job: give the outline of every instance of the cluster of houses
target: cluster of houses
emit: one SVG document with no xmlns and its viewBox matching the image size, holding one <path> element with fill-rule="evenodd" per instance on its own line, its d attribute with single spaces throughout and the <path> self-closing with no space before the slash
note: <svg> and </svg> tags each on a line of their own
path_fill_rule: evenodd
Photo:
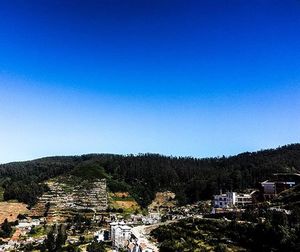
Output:
<svg viewBox="0 0 300 252">
<path fill-rule="evenodd" d="M 148 244 L 146 237 L 139 232 L 138 231 L 141 223 L 145 225 L 150 225 L 162 222 L 161 221 L 161 216 L 159 212 L 151 212 L 148 216 L 136 215 L 132 215 L 129 222 L 119 221 L 113 221 L 109 223 L 110 228 L 109 231 L 104 229 L 96 232 L 94 234 L 98 241 L 111 240 L 114 251 L 118 251 L 122 249 L 129 251 L 151 252 L 156 251 L 156 248 Z M 213 213 L 221 213 L 233 211 L 242 211 L 248 205 L 250 205 L 257 201 L 258 195 L 264 199 L 274 198 L 277 194 L 298 184 L 297 175 L 289 176 L 280 174 L 274 174 L 274 176 L 269 180 L 261 182 L 259 190 L 253 191 L 248 193 L 228 192 L 215 195 L 212 202 L 213 208 Z M 194 211 L 198 207 L 192 206 L 176 207 L 171 209 L 171 220 L 175 218 L 178 219 L 187 217 L 191 213 L 193 217 L 202 215 Z M 177 211 L 173 212 L 175 208 Z"/>
<path fill-rule="evenodd" d="M 118 220 L 123 218 L 116 213 L 104 213 L 108 205 L 107 201 L 106 180 L 100 180 L 88 189 L 80 188 L 75 186 L 72 190 L 67 191 L 63 188 L 63 184 L 56 182 L 52 182 L 48 184 L 50 190 L 41 197 L 37 206 L 27 218 L 20 219 L 13 237 L 9 241 L 4 244 L 0 245 L 0 251 L 17 250 L 21 246 L 28 244 L 42 244 L 47 235 L 37 238 L 33 238 L 28 235 L 32 228 L 46 224 L 51 217 L 51 222 L 59 222 L 69 216 L 68 209 L 73 209 L 75 213 L 83 209 L 89 209 L 103 214 L 99 215 L 94 214 L 93 220 L 96 224 L 101 222 L 106 224 L 99 230 L 94 229 L 90 231 L 98 242 L 104 241 L 108 241 L 112 243 L 113 251 L 125 250 L 131 252 L 154 252 L 159 251 L 157 247 L 149 241 L 143 233 L 142 229 L 148 225 L 159 224 L 162 220 L 162 212 L 164 220 L 171 220 L 197 216 L 202 217 L 203 211 L 199 209 L 199 204 L 174 207 L 174 195 L 170 192 L 158 194 L 159 200 L 152 204 L 150 213 L 146 216 L 139 214 L 132 214 L 127 222 Z M 300 174 L 274 174 L 271 179 L 261 182 L 259 190 L 246 193 L 240 193 L 231 191 L 214 196 L 212 202 L 213 209 L 211 213 L 224 213 L 234 211 L 243 211 L 247 205 L 252 204 L 257 201 L 258 197 L 263 200 L 268 200 L 276 197 L 279 193 L 296 185 L 300 182 Z M 47 217 L 44 217 L 45 209 L 42 211 L 38 209 L 39 204 L 45 208 L 48 205 Z M 206 204 L 202 206 L 208 209 L 210 204 Z M 20 239 L 20 237 L 28 237 L 25 239 Z"/>
<path fill-rule="evenodd" d="M 272 178 L 268 180 L 261 182 L 260 185 L 259 191 L 252 191 L 251 193 L 247 193 L 227 192 L 223 194 L 222 193 L 218 195 L 214 195 L 212 204 L 213 206 L 212 213 L 222 213 L 226 212 L 242 210 L 245 206 L 250 205 L 257 201 L 258 196 L 264 200 L 269 200 L 274 198 L 280 193 L 285 190 L 289 189 L 294 186 L 300 182 L 300 174 L 292 173 L 294 174 L 282 173 L 273 174 Z"/>
<path fill-rule="evenodd" d="M 133 214 L 128 222 L 123 221 L 116 221 L 116 217 L 113 213 L 107 221 L 107 225 L 103 226 L 100 230 L 94 232 L 94 239 L 99 242 L 106 241 L 111 242 L 114 251 L 118 251 L 121 249 L 125 249 L 130 252 L 154 252 L 159 251 L 149 245 L 148 241 L 145 237 L 141 238 L 137 231 L 135 231 L 135 227 L 138 227 L 142 224 L 148 225 L 149 224 L 158 223 L 160 220 L 159 214 L 153 213 L 147 217 Z M 8 239 L 4 244 L 0 245 L 0 251 L 13 251 L 23 247 L 28 244 L 35 244 L 33 245 L 42 244 L 45 240 L 47 235 L 40 236 L 37 238 L 30 237 L 31 230 L 36 227 L 46 224 L 46 218 L 34 219 L 28 217 L 24 217 L 18 221 L 18 225 L 15 226 L 16 230 L 12 238 Z M 74 236 L 67 239 L 67 242 L 71 244 L 75 244 L 79 242 L 79 238 Z"/>
<path fill-rule="evenodd" d="M 145 225 L 151 225 L 156 224 L 160 222 L 161 222 L 161 214 L 158 212 L 150 212 L 147 216 L 143 216 L 142 219 L 142 223 Z"/>
<path fill-rule="evenodd" d="M 28 235 L 33 228 L 43 224 L 45 223 L 45 219 L 44 218 L 36 219 L 27 218 L 23 218 L 19 220 L 18 219 L 18 223 L 15 227 L 15 231 L 13 235 L 7 242 L 0 245 L 0 251 L 19 251 L 19 248 L 24 246 L 28 244 L 41 244 L 45 241 L 46 235 L 38 238 L 28 237 Z"/>
<path fill-rule="evenodd" d="M 112 242 L 112 246 L 114 251 L 118 251 L 121 249 L 125 249 L 130 252 L 157 252 L 158 248 L 154 245 L 153 244 L 149 244 L 149 241 L 136 229 L 139 227 L 135 228 L 130 226 L 126 223 L 123 221 L 119 222 L 114 222 L 110 223 L 110 238 Z"/>
<path fill-rule="evenodd" d="M 103 227 L 99 230 L 94 233 L 94 239 L 99 242 L 106 241 L 111 241 L 114 251 L 118 251 L 121 249 L 125 249 L 130 252 L 130 251 L 135 252 L 153 252 L 157 251 L 155 246 L 150 246 L 147 239 L 139 234 L 136 228 L 140 227 L 142 225 L 146 226 L 156 224 L 161 222 L 161 216 L 159 213 L 155 213 L 151 212 L 146 216 L 139 214 L 132 214 L 127 221 L 122 220 L 120 221 L 117 220 L 119 219 L 117 215 L 111 214 L 110 221 L 108 221 L 109 229 Z"/>
<path fill-rule="evenodd" d="M 106 179 L 98 180 L 92 183 L 86 188 L 79 185 L 73 186 L 66 185 L 57 181 L 50 181 L 47 183 L 49 190 L 40 197 L 37 204 L 25 216 L 18 220 L 18 223 L 15 227 L 15 231 L 13 235 L 10 239 L 4 240 L 4 243 L 0 247 L 0 251 L 5 251 L 16 250 L 28 244 L 33 244 L 35 245 L 43 243 L 46 235 L 33 238 L 31 234 L 33 228 L 36 227 L 48 224 L 57 223 L 62 223 L 73 217 L 80 212 L 86 213 L 88 209 L 91 211 L 91 215 L 96 219 L 96 217 L 102 214 L 107 208 L 108 204 L 107 200 Z"/>
</svg>

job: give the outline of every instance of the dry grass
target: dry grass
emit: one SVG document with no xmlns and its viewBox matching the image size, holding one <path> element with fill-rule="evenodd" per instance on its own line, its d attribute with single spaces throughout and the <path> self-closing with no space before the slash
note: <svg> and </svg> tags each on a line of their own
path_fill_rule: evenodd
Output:
<svg viewBox="0 0 300 252">
<path fill-rule="evenodd" d="M 115 203 L 119 208 L 128 209 L 128 208 L 135 209 L 139 209 L 139 207 L 137 203 L 138 202 L 132 201 L 115 201 Z"/>
<path fill-rule="evenodd" d="M 120 197 L 121 198 L 122 197 L 127 198 L 125 197 L 129 197 L 129 193 L 127 192 L 116 192 L 111 195 L 114 197 Z"/>
<path fill-rule="evenodd" d="M 140 206 L 138 204 L 131 195 L 127 192 L 117 192 L 115 193 L 110 193 L 110 198 L 111 206 L 115 208 L 120 208 L 124 209 L 125 212 L 133 212 L 137 210 L 140 210 Z"/>
<path fill-rule="evenodd" d="M 18 214 L 23 214 L 28 213 L 28 209 L 25 207 L 28 205 L 21 203 L 2 202 L 0 202 L 0 223 L 4 223 L 3 222 L 7 217 L 8 221 L 15 221 L 17 218 Z"/>
<path fill-rule="evenodd" d="M 175 193 L 168 191 L 164 191 L 166 192 L 157 192 L 155 198 L 149 206 L 149 208 L 148 206 L 149 211 L 157 211 L 159 208 L 164 207 L 174 207 L 176 204 L 175 197 Z"/>
</svg>

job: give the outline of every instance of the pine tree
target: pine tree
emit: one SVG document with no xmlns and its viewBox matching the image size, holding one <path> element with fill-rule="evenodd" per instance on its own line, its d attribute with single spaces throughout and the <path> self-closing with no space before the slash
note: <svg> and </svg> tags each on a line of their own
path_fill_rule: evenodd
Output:
<svg viewBox="0 0 300 252">
<path fill-rule="evenodd" d="M 8 221 L 6 218 L 1 226 L 2 235 L 0 235 L 4 238 L 6 238 L 10 236 L 12 231 L 12 229 L 11 225 Z"/>
</svg>

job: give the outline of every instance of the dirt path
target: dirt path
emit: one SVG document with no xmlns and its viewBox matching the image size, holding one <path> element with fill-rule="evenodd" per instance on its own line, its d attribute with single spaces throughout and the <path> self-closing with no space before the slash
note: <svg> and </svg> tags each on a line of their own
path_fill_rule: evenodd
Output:
<svg viewBox="0 0 300 252">
<path fill-rule="evenodd" d="M 132 228 L 132 234 L 138 239 L 140 243 L 144 243 L 147 247 L 153 250 L 153 252 L 159 252 L 159 249 L 156 244 L 149 239 L 151 231 L 159 227 L 159 226 L 166 225 L 177 222 L 179 220 L 175 220 L 171 221 L 163 222 L 151 225 L 143 225 L 137 226 Z"/>
<path fill-rule="evenodd" d="M 153 225 L 149 226 L 141 225 L 143 226 L 138 226 L 131 229 L 132 233 L 138 240 L 142 245 L 142 243 L 144 244 L 149 248 L 153 250 L 153 252 L 158 252 L 159 250 L 157 246 L 153 242 L 148 239 L 149 234 L 151 231 L 152 230 L 159 226 L 160 225 L 155 226 Z"/>
</svg>

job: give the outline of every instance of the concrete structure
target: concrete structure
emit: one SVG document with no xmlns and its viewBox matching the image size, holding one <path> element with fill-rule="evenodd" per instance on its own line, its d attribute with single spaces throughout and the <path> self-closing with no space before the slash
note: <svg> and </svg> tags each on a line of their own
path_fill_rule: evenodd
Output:
<svg viewBox="0 0 300 252">
<path fill-rule="evenodd" d="M 296 185 L 296 182 L 292 181 L 271 181 L 267 180 L 261 183 L 262 188 L 262 192 L 265 198 L 266 199 L 270 199 L 274 198 L 277 194 L 292 187 Z"/>
<path fill-rule="evenodd" d="M 215 209 L 216 208 L 227 208 L 238 207 L 242 207 L 246 205 L 252 204 L 252 198 L 251 194 L 241 194 L 234 192 L 227 192 L 226 194 L 214 195 L 213 204 Z"/>
<path fill-rule="evenodd" d="M 300 174 L 298 173 L 274 173 L 270 178 L 270 179 L 263 182 L 261 182 L 261 186 L 260 190 L 265 199 L 271 199 L 275 197 L 275 196 L 283 191 L 291 188 L 300 183 Z"/>
<path fill-rule="evenodd" d="M 131 238 L 131 230 L 132 228 L 124 223 L 125 222 L 112 222 L 111 224 L 110 222 L 111 232 L 111 238 L 113 247 L 117 249 L 121 248 L 125 248 L 128 246 L 130 238 Z"/>
<path fill-rule="evenodd" d="M 104 230 L 99 230 L 94 233 L 94 237 L 97 241 L 98 242 L 104 241 L 105 240 L 104 237 Z"/>
<path fill-rule="evenodd" d="M 158 223 L 161 221 L 161 217 L 160 213 L 156 212 L 158 213 L 149 213 L 149 215 L 141 218 L 143 219 L 142 220 L 143 224 L 150 225 Z"/>
<path fill-rule="evenodd" d="M 32 219 L 31 221 L 26 219 L 22 220 L 19 220 L 19 222 L 17 226 L 15 227 L 18 228 L 22 229 L 26 229 L 30 230 L 33 226 L 37 226 L 40 225 L 40 220 L 38 219 Z"/>
</svg>

